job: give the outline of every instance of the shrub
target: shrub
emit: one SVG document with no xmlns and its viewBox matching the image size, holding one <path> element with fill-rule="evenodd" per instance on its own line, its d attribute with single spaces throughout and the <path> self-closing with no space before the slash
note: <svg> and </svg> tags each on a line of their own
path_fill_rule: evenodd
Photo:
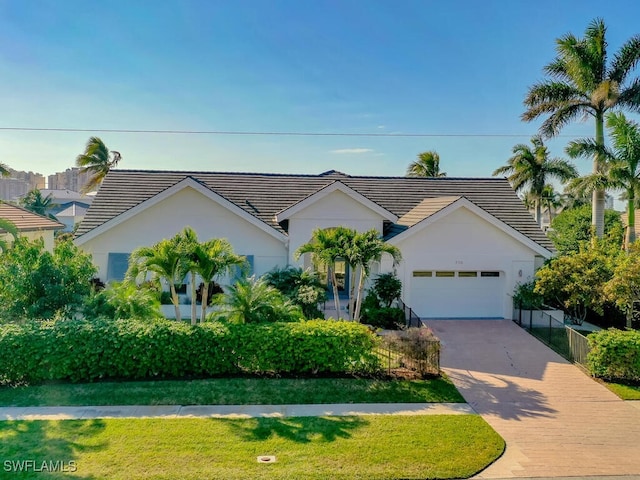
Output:
<svg viewBox="0 0 640 480">
<path fill-rule="evenodd" d="M 608 329 L 599 331 L 591 334 L 587 337 L 591 349 L 587 358 L 588 367 L 591 374 L 597 377 L 630 382 L 640 382 L 640 331 Z"/>
<path fill-rule="evenodd" d="M 513 298 L 514 307 L 526 310 L 539 309 L 543 306 L 544 298 L 541 294 L 535 291 L 535 281 L 531 281 L 523 284 L 518 283 L 514 291 Z"/>
<path fill-rule="evenodd" d="M 388 308 L 392 306 L 393 301 L 400 297 L 402 289 L 402 283 L 396 276 L 394 273 L 382 273 L 373 281 L 373 292 L 378 298 L 383 306 Z"/>
<path fill-rule="evenodd" d="M 91 295 L 86 301 L 84 308 L 84 314 L 86 318 L 104 317 L 111 319 L 142 318 L 157 318 L 161 317 L 159 296 L 157 291 L 145 284 L 139 286 L 130 282 L 112 282 L 104 289 Z"/>
<path fill-rule="evenodd" d="M 406 324 L 406 318 L 403 310 L 395 307 L 380 307 L 382 308 L 371 309 L 363 312 L 363 322 L 376 328 L 389 329 L 396 329 L 404 327 Z"/>
<path fill-rule="evenodd" d="M 277 373 L 286 374 L 343 373 L 371 373 L 379 370 L 379 363 L 373 351 L 378 339 L 365 326 L 351 322 L 317 321 L 252 325 L 208 322 L 193 326 L 185 323 L 166 320 L 145 321 L 132 319 L 111 321 L 97 319 L 92 321 L 78 320 L 67 320 L 55 322 L 32 322 L 23 325 L 13 324 L 0 325 L 0 383 L 7 384 L 40 382 L 50 380 L 92 381 L 105 378 L 134 379 L 172 378 L 190 376 L 202 377 L 222 375 Z"/>
<path fill-rule="evenodd" d="M 326 300 L 326 286 L 321 282 L 316 273 L 310 270 L 290 266 L 282 269 L 276 268 L 265 274 L 263 278 L 267 284 L 277 289 L 294 304 L 301 307 L 304 315 L 306 319 L 317 318 L 322 318 L 323 314 L 318 308 L 318 304 Z"/>
</svg>

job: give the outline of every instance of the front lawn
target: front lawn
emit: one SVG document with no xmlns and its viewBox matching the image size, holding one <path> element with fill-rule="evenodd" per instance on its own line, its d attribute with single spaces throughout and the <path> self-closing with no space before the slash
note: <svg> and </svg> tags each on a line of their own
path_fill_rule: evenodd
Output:
<svg viewBox="0 0 640 480">
<path fill-rule="evenodd" d="M 0 422 L 0 454 L 5 469 L 17 462 L 29 459 L 39 465 L 44 461 L 58 461 L 67 467 L 71 464 L 78 470 L 72 474 L 57 474 L 61 477 L 74 475 L 78 478 L 142 479 L 334 479 L 467 478 L 478 472 L 501 455 L 505 443 L 480 416 L 474 415 L 428 416 L 308 417 L 304 418 L 262 418 L 235 420 L 222 419 L 124 419 L 49 421 L 18 421 Z M 257 456 L 275 455 L 276 463 L 262 464 L 257 462 Z M 52 478 L 32 470 L 19 478 Z"/>
<path fill-rule="evenodd" d="M 619 383 L 609 382 L 603 382 L 611 391 L 624 400 L 640 400 L 640 385 L 628 385 Z"/>
<path fill-rule="evenodd" d="M 184 381 L 164 381 L 112 382 L 81 384 L 54 384 L 19 387 L 0 387 L 0 406 L 112 405 L 215 405 L 262 404 L 391 403 L 436 402 L 465 402 L 448 378 L 438 378 L 423 380 L 386 380 L 347 378 L 292 379 L 288 378 L 219 378 L 215 379 Z"/>
</svg>

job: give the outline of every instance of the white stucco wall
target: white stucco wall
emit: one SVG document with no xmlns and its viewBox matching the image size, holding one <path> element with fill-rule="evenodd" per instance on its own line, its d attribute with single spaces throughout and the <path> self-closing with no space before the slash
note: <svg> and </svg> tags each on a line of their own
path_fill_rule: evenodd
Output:
<svg viewBox="0 0 640 480">
<path fill-rule="evenodd" d="M 54 247 L 54 230 L 39 230 L 35 231 L 21 231 L 20 236 L 27 238 L 30 242 L 41 238 L 44 242 L 44 246 L 47 251 L 52 252 Z M 4 234 L 0 234 L 0 239 L 4 240 L 10 244 L 13 242 L 13 236 L 7 233 L 2 233 Z"/>
<path fill-rule="evenodd" d="M 366 206 L 341 191 L 334 191 L 291 216 L 289 220 L 289 260 L 291 264 L 303 265 L 303 258 L 296 262 L 294 255 L 296 250 L 311 239 L 313 231 L 317 228 L 328 228 L 340 226 L 350 227 L 360 232 L 375 229 L 382 233 L 383 217 Z"/>
<path fill-rule="evenodd" d="M 419 226 L 413 227 L 417 229 L 414 233 L 401 240 L 390 241 L 402 250 L 403 260 L 397 268 L 397 273 L 403 284 L 403 299 L 408 306 L 412 305 L 411 290 L 412 274 L 414 270 L 433 271 L 500 271 L 504 277 L 503 308 L 503 318 L 512 318 L 512 304 L 511 295 L 517 282 L 526 282 L 533 278 L 536 252 L 463 206 L 420 230 Z M 382 271 L 391 271 L 391 261 L 383 258 Z"/>
<path fill-rule="evenodd" d="M 193 227 L 201 242 L 213 238 L 226 238 L 233 246 L 237 254 L 254 256 L 254 273 L 260 275 L 277 266 L 285 266 L 287 261 L 287 250 L 284 242 L 274 237 L 192 188 L 187 187 L 88 241 L 79 245 L 85 251 L 93 255 L 93 260 L 99 270 L 98 276 L 104 280 L 107 276 L 108 253 L 129 253 L 139 246 L 150 246 L 164 238 L 170 238 L 187 226 Z"/>
</svg>

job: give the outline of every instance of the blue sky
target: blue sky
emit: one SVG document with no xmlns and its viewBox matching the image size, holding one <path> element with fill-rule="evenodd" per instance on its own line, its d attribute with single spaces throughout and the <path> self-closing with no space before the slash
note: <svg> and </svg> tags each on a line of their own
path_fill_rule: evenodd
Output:
<svg viewBox="0 0 640 480">
<path fill-rule="evenodd" d="M 96 135 L 122 154 L 121 168 L 319 173 L 332 168 L 356 175 L 401 175 L 420 151 L 435 150 L 441 155 L 441 168 L 451 176 L 487 176 L 509 158 L 513 144 L 527 142 L 540 124 L 521 122 L 522 101 L 529 85 L 543 78 L 542 67 L 554 58 L 555 38 L 569 32 L 581 36 L 590 20 L 601 16 L 606 21 L 611 54 L 630 36 L 640 33 L 640 3 L 636 0 L 596 1 L 584 0 L 380 1 L 242 0 L 174 1 L 0 0 L 0 127 L 91 129 L 90 133 L 0 130 L 0 160 L 13 168 L 49 174 L 72 166 L 89 136 Z M 416 133 L 436 136 L 415 138 L 406 137 L 183 135 L 99 132 L 101 129 L 344 133 Z M 565 135 L 592 135 L 593 126 L 589 123 L 566 127 Z M 553 155 L 561 156 L 568 137 L 549 141 Z M 576 162 L 581 172 L 590 169 L 588 161 Z"/>
</svg>

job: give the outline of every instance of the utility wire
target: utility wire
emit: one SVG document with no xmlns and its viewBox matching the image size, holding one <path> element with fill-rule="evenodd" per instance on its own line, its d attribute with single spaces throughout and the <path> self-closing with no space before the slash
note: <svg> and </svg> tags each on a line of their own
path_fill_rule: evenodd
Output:
<svg viewBox="0 0 640 480">
<path fill-rule="evenodd" d="M 400 138 L 405 137 L 440 137 L 444 138 L 449 137 L 507 138 L 530 137 L 534 135 L 524 133 L 520 134 L 487 134 L 423 133 L 385 133 L 377 132 L 373 133 L 307 132 L 285 132 L 234 131 L 200 130 L 154 130 L 132 129 L 91 129 L 69 128 L 47 128 L 25 127 L 0 127 L 0 131 L 58 132 L 115 133 L 152 134 L 185 135 L 225 135 L 248 136 L 307 136 L 328 137 L 332 136 L 337 137 L 396 137 Z M 556 137 L 574 138 L 579 135 L 557 135 Z"/>
</svg>

